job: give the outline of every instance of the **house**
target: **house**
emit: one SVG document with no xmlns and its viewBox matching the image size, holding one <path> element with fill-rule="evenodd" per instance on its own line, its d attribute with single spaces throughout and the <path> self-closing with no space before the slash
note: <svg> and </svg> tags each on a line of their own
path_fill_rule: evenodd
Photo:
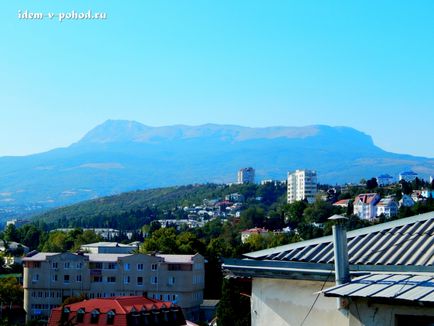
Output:
<svg viewBox="0 0 434 326">
<path fill-rule="evenodd" d="M 226 201 L 230 201 L 235 203 L 240 202 L 244 202 L 245 198 L 242 194 L 236 193 L 231 193 L 233 194 L 226 195 L 225 198 Z"/>
<path fill-rule="evenodd" d="M 341 286 L 354 284 L 360 290 L 360 282 L 368 287 L 378 274 L 385 275 L 383 283 L 380 278 L 377 287 L 379 291 L 359 291 L 357 297 L 352 297 L 350 288 L 336 289 L 335 281 L 340 279 L 335 272 L 335 255 L 333 241 L 336 236 L 328 236 L 249 253 L 244 255 L 245 259 L 225 259 L 222 268 L 228 277 L 244 278 L 252 281 L 251 310 L 252 326 L 267 325 L 362 325 L 358 321 L 363 320 L 363 325 L 409 325 L 408 320 L 428 319 L 432 323 L 434 319 L 434 300 L 432 282 L 434 275 L 434 211 L 407 218 L 350 231 L 342 239 L 347 239 L 347 246 L 336 246 L 340 248 L 348 248 L 348 263 L 349 279 L 341 282 Z M 417 287 L 423 281 L 428 282 L 429 289 Z M 327 296 L 343 296 L 339 302 Z M 368 277 L 366 285 L 359 277 Z M 406 274 L 408 278 L 400 278 L 400 274 Z M 334 289 L 329 293 L 320 293 L 329 289 Z M 428 278 L 418 278 L 422 275 L 429 276 Z M 418 291 L 429 291 L 428 295 Z M 386 284 L 393 286 L 386 290 Z M 418 293 L 423 300 L 419 302 Z M 385 290 L 380 297 L 380 290 Z M 407 296 L 400 296 L 405 291 Z"/>
<path fill-rule="evenodd" d="M 416 172 L 410 171 L 404 171 L 399 174 L 399 181 L 404 180 L 402 181 L 411 182 L 414 180 L 415 180 L 418 175 Z"/>
<path fill-rule="evenodd" d="M 58 306 L 68 297 L 84 295 L 88 298 L 104 298 L 116 296 L 146 296 L 153 299 L 169 301 L 182 307 L 185 317 L 191 320 L 198 320 L 200 311 L 200 305 L 203 301 L 204 281 L 204 257 L 199 254 L 193 255 L 155 255 L 116 253 L 67 253 L 32 252 L 31 256 L 23 258 L 24 268 L 23 278 L 24 300 L 24 306 L 28 320 L 48 318 L 50 310 Z"/>
<path fill-rule="evenodd" d="M 131 253 L 139 248 L 138 247 L 138 246 L 134 244 L 126 245 L 128 244 L 123 244 L 115 242 L 99 242 L 95 243 L 87 244 L 81 246 L 81 250 L 82 250 L 89 253 L 97 253 L 101 254 L 108 253 Z"/>
<path fill-rule="evenodd" d="M 414 206 L 415 202 L 410 195 L 404 194 L 403 193 L 401 200 L 399 202 L 399 207 L 403 206 L 404 207 L 410 207 Z"/>
<path fill-rule="evenodd" d="M 245 230 L 241 231 L 241 239 L 242 243 L 245 243 L 249 237 L 255 234 L 265 237 L 270 235 L 271 234 L 268 229 L 255 227 L 255 228 Z"/>
<path fill-rule="evenodd" d="M 333 206 L 339 206 L 337 207 L 347 208 L 352 200 L 353 199 L 343 199 L 338 201 L 334 203 L 333 202 Z"/>
<path fill-rule="evenodd" d="M 392 176 L 388 174 L 381 174 L 383 175 L 379 175 L 376 179 L 379 186 L 385 186 L 389 185 L 393 183 L 393 176 Z"/>
<path fill-rule="evenodd" d="M 116 297 L 86 300 L 79 302 L 70 304 L 52 309 L 50 317 L 48 322 L 48 326 L 56 326 L 60 325 L 62 321 L 68 321 L 70 325 L 81 325 L 86 326 L 95 325 L 122 325 L 126 326 L 141 325 L 164 325 L 183 326 L 187 324 L 180 307 L 170 302 L 151 299 L 141 296 L 125 296 L 123 297 Z"/>
<path fill-rule="evenodd" d="M 375 193 L 364 193 L 366 194 L 361 194 L 356 197 L 354 201 L 353 208 L 353 214 L 358 216 L 361 219 L 372 219 L 377 216 L 376 211 L 376 205 L 381 199 L 379 194 Z"/>
<path fill-rule="evenodd" d="M 382 215 L 389 218 L 397 215 L 398 213 L 398 203 L 392 198 L 383 198 L 377 203 L 376 208 L 377 208 L 376 215 L 378 216 Z"/>
</svg>

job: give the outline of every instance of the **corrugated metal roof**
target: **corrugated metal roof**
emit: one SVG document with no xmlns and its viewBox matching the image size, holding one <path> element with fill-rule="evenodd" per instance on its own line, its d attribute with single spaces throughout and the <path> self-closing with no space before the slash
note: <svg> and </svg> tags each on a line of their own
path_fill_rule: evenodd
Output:
<svg viewBox="0 0 434 326">
<path fill-rule="evenodd" d="M 348 283 L 330 288 L 322 292 L 325 296 L 344 297 L 352 297 L 375 298 L 415 301 L 425 303 L 434 303 L 434 274 L 423 275 L 405 274 L 371 274 L 369 275 L 357 278 Z"/>
<path fill-rule="evenodd" d="M 394 265 L 417 266 L 433 266 L 434 262 L 434 212 L 423 214 L 356 230 L 347 232 L 349 256 L 350 265 Z M 245 257 L 258 260 L 303 262 L 332 264 L 334 259 L 332 237 L 329 236 L 245 254 Z"/>
</svg>

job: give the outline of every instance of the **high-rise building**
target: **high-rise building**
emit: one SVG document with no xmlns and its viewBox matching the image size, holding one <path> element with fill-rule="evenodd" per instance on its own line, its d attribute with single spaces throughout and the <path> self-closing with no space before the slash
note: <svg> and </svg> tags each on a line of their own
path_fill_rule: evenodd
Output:
<svg viewBox="0 0 434 326">
<path fill-rule="evenodd" d="M 288 173 L 287 192 L 287 202 L 292 203 L 296 201 L 306 200 L 310 203 L 313 203 L 315 201 L 315 197 L 317 193 L 317 176 L 316 171 L 310 170 L 296 170 L 296 171 Z"/>
<path fill-rule="evenodd" d="M 251 167 L 247 167 L 249 168 L 243 168 L 238 171 L 237 178 L 237 183 L 239 184 L 254 183 L 255 181 L 255 170 Z"/>
</svg>

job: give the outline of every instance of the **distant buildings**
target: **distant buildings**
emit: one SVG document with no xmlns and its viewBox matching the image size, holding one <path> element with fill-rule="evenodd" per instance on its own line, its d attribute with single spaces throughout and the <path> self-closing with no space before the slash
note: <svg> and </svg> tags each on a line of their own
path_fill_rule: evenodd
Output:
<svg viewBox="0 0 434 326">
<path fill-rule="evenodd" d="M 241 232 L 241 239 L 242 243 L 245 243 L 249 237 L 255 234 L 265 237 L 269 236 L 271 234 L 268 230 L 264 228 L 260 228 L 256 227 L 257 228 L 248 229 Z"/>
<path fill-rule="evenodd" d="M 126 253 L 124 254 L 131 253 L 139 248 L 137 246 L 136 244 L 128 244 L 130 245 L 114 242 L 96 242 L 98 243 L 86 244 L 81 246 L 82 250 L 88 253 L 98 254 L 111 253 Z"/>
<path fill-rule="evenodd" d="M 394 179 L 393 176 L 392 176 L 388 174 L 382 174 L 376 178 L 378 186 L 386 186 L 392 184 Z"/>
<path fill-rule="evenodd" d="M 411 182 L 416 179 L 416 177 L 419 175 L 415 172 L 411 171 L 404 171 L 399 174 L 399 181 L 403 180 L 407 182 Z"/>
<path fill-rule="evenodd" d="M 194 255 L 154 255 L 115 253 L 95 254 L 52 253 L 42 252 L 23 258 L 24 266 L 23 280 L 24 296 L 24 306 L 28 320 L 35 319 L 47 319 L 51 310 L 61 304 L 67 297 L 84 295 L 89 299 L 119 296 L 144 296 L 154 299 L 172 302 L 182 307 L 187 318 L 194 320 L 198 319 L 200 306 L 203 300 L 204 280 L 204 257 L 198 254 Z"/>
<path fill-rule="evenodd" d="M 237 178 L 237 183 L 240 184 L 254 183 L 255 181 L 255 170 L 251 167 L 247 167 L 249 168 L 243 168 L 238 171 Z"/>
<path fill-rule="evenodd" d="M 315 201 L 315 197 L 317 193 L 317 175 L 316 171 L 310 170 L 296 170 L 296 171 L 288 173 L 287 184 L 287 202 L 292 203 L 296 201 L 306 200 L 310 203 L 313 203 Z"/>
</svg>

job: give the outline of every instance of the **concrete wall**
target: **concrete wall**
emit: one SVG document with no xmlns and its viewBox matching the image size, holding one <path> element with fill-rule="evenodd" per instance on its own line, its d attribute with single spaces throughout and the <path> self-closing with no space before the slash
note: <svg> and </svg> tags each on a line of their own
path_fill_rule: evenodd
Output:
<svg viewBox="0 0 434 326">
<path fill-rule="evenodd" d="M 251 311 L 252 313 L 252 326 L 274 325 L 273 326 L 301 325 L 310 308 L 314 302 L 317 296 L 316 292 L 320 291 L 324 281 L 309 281 L 256 278 L 254 277 L 252 285 Z M 336 299 L 332 298 L 325 298 L 321 293 L 308 317 L 303 324 L 304 326 L 313 325 L 332 326 L 349 325 L 349 318 L 337 310 Z M 325 284 L 324 289 L 335 285 L 332 281 Z"/>
<path fill-rule="evenodd" d="M 350 304 L 350 313 L 349 320 L 351 326 L 392 325 L 398 325 L 395 315 L 426 316 L 432 316 L 434 322 L 434 309 L 431 307 L 405 306 L 401 305 L 390 305 L 371 303 L 364 299 L 358 299 L 356 300 L 352 300 Z M 417 323 L 413 324 L 417 326 Z"/>
</svg>

